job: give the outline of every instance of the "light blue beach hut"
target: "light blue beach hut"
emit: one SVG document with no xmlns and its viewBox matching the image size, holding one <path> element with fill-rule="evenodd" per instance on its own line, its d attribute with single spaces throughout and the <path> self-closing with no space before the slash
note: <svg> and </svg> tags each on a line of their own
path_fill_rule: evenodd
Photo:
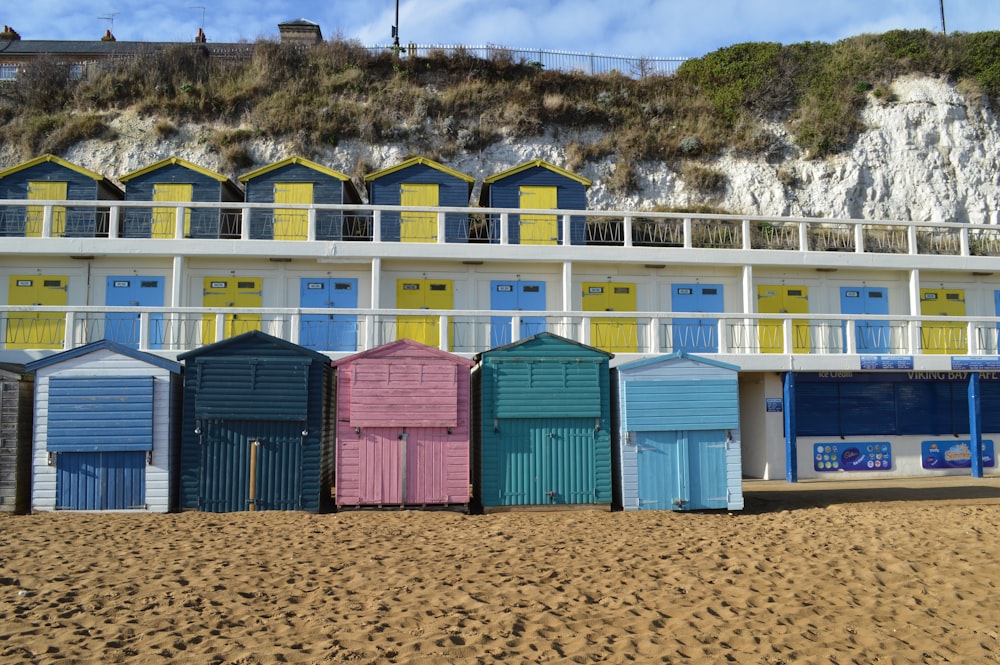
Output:
<svg viewBox="0 0 1000 665">
<path fill-rule="evenodd" d="M 736 366 L 684 353 L 677 353 L 624 364 L 612 370 L 618 416 L 617 439 L 615 446 L 616 493 L 624 510 L 679 510 L 720 509 L 739 510 L 743 509 L 742 476 L 739 427 L 738 370 Z"/>
</svg>

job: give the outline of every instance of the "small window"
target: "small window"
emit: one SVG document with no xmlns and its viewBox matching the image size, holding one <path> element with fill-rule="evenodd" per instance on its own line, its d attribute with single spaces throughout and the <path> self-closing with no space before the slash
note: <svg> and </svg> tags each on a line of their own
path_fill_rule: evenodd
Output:
<svg viewBox="0 0 1000 665">
<path fill-rule="evenodd" d="M 18 68 L 17 64 L 0 64 L 0 81 L 12 82 L 17 80 Z"/>
<path fill-rule="evenodd" d="M 84 65 L 80 63 L 69 64 L 68 76 L 70 80 L 82 80 L 84 77 Z"/>
</svg>

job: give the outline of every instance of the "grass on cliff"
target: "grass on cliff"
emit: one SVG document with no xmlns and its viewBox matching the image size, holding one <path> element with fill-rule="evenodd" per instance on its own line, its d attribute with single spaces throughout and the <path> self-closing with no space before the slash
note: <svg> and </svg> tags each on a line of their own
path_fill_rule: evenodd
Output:
<svg viewBox="0 0 1000 665">
<path fill-rule="evenodd" d="M 407 142 L 413 151 L 443 160 L 461 152 L 473 152 L 505 138 L 534 136 L 564 127 L 595 129 L 601 138 L 590 144 L 567 144 L 567 167 L 578 168 L 589 160 L 613 156 L 617 165 L 611 186 L 625 193 L 636 185 L 632 169 L 643 160 L 663 160 L 676 166 L 713 159 L 726 149 L 779 162 L 788 150 L 761 120 L 783 122 L 800 150 L 817 159 L 847 149 L 862 128 L 858 110 L 872 98 L 892 102 L 891 81 L 903 74 L 938 75 L 960 86 L 966 94 L 989 105 L 1000 99 L 1000 32 L 941 34 L 918 30 L 852 37 L 835 43 L 747 43 L 725 48 L 685 62 L 674 75 L 634 79 L 620 74 L 590 75 L 541 70 L 536 63 L 517 61 L 501 52 L 487 61 L 463 52 L 400 59 L 390 52 L 373 54 L 356 43 L 337 39 L 306 49 L 260 40 L 241 58 L 212 58 L 199 45 L 184 44 L 104 63 L 83 80 L 69 81 L 65 66 L 48 58 L 39 59 L 13 84 L 0 90 L 0 139 L 18 147 L 25 158 L 47 151 L 60 152 L 77 140 L 107 136 L 102 114 L 130 108 L 158 117 L 158 132 L 187 121 L 219 120 L 235 129 L 215 135 L 211 141 L 234 172 L 248 165 L 247 143 L 257 136 L 290 136 L 303 156 L 315 156 L 321 148 L 351 137 L 371 142 Z M 704 179 L 706 170 L 686 169 Z"/>
</svg>

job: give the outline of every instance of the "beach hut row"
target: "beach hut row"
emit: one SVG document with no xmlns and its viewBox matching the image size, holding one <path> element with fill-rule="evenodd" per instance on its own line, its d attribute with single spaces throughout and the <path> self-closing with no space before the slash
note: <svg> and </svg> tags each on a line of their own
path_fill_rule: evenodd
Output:
<svg viewBox="0 0 1000 665">
<path fill-rule="evenodd" d="M 201 238 L 241 237 L 242 224 L 247 224 L 250 239 L 307 240 L 308 210 L 304 208 L 254 207 L 244 221 L 238 204 L 243 202 L 282 205 L 327 204 L 348 205 L 361 203 L 360 194 L 348 175 L 300 157 L 290 157 L 241 175 L 237 181 L 174 156 L 118 177 L 124 191 L 107 177 L 53 155 L 44 155 L 0 172 L 0 199 L 52 201 L 147 201 L 165 204 L 147 209 L 127 207 L 118 232 L 119 237 L 177 237 L 177 204 L 186 202 L 215 203 L 218 207 L 191 207 L 184 212 L 182 237 Z M 415 157 L 365 176 L 368 202 L 372 205 L 419 207 L 470 207 L 475 178 L 424 157 Z M 533 160 L 485 178 L 478 205 L 492 208 L 585 210 L 587 189 L 592 181 L 542 160 Z M 389 241 L 435 242 L 439 231 L 436 213 L 415 211 L 382 215 L 381 239 Z M 93 237 L 108 234 L 108 224 L 93 206 L 57 209 L 51 233 L 56 236 Z M 554 244 L 561 241 L 562 227 L 554 215 L 535 214 L 511 220 L 508 242 L 526 244 Z M 316 239 L 371 238 L 370 219 L 336 210 L 317 210 Z M 28 206 L 19 210 L 4 210 L 0 216 L 0 236 L 39 236 L 42 232 L 41 207 Z M 471 228 L 468 214 L 448 213 L 445 222 L 446 241 L 498 240 L 499 226 L 493 223 Z M 585 243 L 584 219 L 572 219 L 572 244 Z"/>
<path fill-rule="evenodd" d="M 0 368 L 3 388 L 0 409 L 2 508 L 45 510 L 194 510 L 218 512 L 274 510 L 321 512 L 356 508 L 415 507 L 486 511 L 567 507 L 686 510 L 743 508 L 736 367 L 681 353 L 608 368 L 612 354 L 546 332 L 466 358 L 404 339 L 333 361 L 325 355 L 255 330 L 180 355 L 176 362 L 105 340 L 28 363 Z"/>
</svg>

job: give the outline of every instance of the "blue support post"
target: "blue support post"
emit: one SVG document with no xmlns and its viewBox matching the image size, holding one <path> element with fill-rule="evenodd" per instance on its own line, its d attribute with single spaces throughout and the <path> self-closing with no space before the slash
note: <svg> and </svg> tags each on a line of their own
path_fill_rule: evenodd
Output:
<svg viewBox="0 0 1000 665">
<path fill-rule="evenodd" d="M 784 375 L 783 396 L 783 412 L 785 436 L 786 468 L 786 482 L 793 483 L 798 482 L 797 463 L 797 450 L 795 412 L 794 407 L 795 385 L 795 376 L 793 372 L 788 372 Z"/>
<path fill-rule="evenodd" d="M 981 412 L 980 374 L 972 371 L 969 376 L 968 394 L 970 433 L 971 472 L 973 478 L 982 478 L 984 474 Z"/>
</svg>

